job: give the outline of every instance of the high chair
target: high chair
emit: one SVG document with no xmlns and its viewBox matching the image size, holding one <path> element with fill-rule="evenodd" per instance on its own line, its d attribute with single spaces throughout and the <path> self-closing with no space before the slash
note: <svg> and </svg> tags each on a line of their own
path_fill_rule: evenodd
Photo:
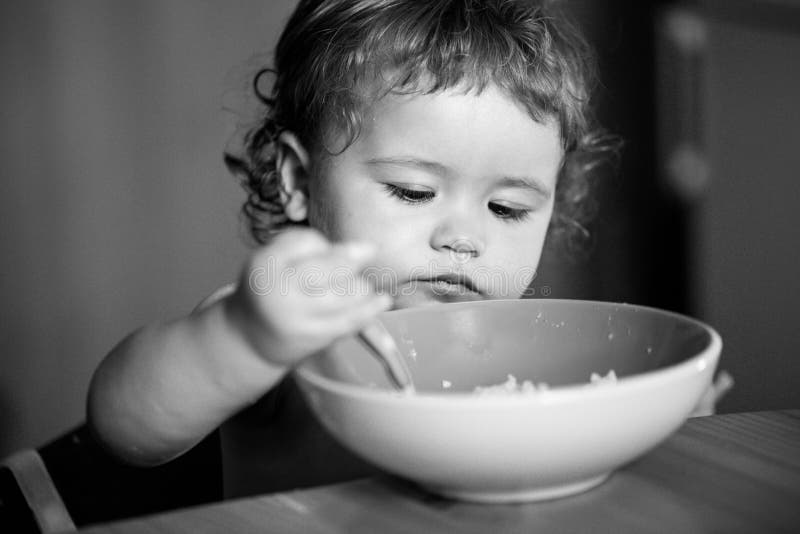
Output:
<svg viewBox="0 0 800 534">
<path fill-rule="evenodd" d="M 123 464 L 104 451 L 84 424 L 40 448 L 20 451 L 0 461 L 0 533 L 45 533 L 68 532 L 89 524 L 111 521 L 221 500 L 223 494 L 220 443 L 217 431 L 179 458 L 157 467 L 141 468 Z"/>
</svg>

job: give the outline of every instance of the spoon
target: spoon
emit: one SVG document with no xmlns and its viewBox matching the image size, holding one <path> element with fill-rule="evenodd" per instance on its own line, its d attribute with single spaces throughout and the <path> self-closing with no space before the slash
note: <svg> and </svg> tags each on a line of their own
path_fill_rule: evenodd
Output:
<svg viewBox="0 0 800 534">
<path fill-rule="evenodd" d="M 357 337 L 383 365 L 387 376 L 396 390 L 412 394 L 415 390 L 409 369 L 393 338 L 380 320 L 374 319 L 359 331 Z"/>
</svg>

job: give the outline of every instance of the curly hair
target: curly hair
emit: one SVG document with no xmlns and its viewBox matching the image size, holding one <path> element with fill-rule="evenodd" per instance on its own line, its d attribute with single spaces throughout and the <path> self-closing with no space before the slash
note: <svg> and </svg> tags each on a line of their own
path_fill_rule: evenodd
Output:
<svg viewBox="0 0 800 534">
<path fill-rule="evenodd" d="M 282 131 L 292 131 L 305 146 L 332 152 L 324 143 L 328 132 L 344 133 L 345 149 L 359 136 L 363 108 L 390 92 L 429 94 L 455 88 L 479 92 L 492 83 L 524 107 L 535 121 L 557 120 L 565 156 L 558 179 L 548 241 L 573 240 L 588 236 L 585 224 L 594 210 L 589 198 L 590 173 L 617 144 L 597 126 L 590 111 L 590 91 L 594 83 L 594 61 L 588 45 L 573 26 L 547 2 L 527 0 L 302 0 L 286 25 L 275 50 L 274 67 L 261 69 L 253 78 L 253 88 L 264 109 L 256 125 L 246 133 L 241 153 L 225 153 L 227 166 L 241 178 L 248 195 L 242 210 L 255 242 L 264 244 L 273 232 L 290 223 L 284 212 L 276 166 L 276 140 Z M 261 88 L 267 74 L 275 77 L 269 94 Z"/>
</svg>

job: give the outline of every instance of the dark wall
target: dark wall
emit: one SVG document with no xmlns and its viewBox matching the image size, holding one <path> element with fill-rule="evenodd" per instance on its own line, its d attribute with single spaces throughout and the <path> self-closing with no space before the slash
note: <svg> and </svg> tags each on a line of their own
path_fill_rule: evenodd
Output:
<svg viewBox="0 0 800 534">
<path fill-rule="evenodd" d="M 659 176 L 656 148 L 656 17 L 670 3 L 656 2 L 571 0 L 565 3 L 596 49 L 600 80 L 596 93 L 598 119 L 604 127 L 621 138 L 623 145 L 618 163 L 604 168 L 596 180 L 598 213 L 591 228 L 592 240 L 583 253 L 561 250 L 544 258 L 537 284 L 551 287 L 551 297 L 595 299 L 644 304 L 686 313 L 694 311 L 687 276 L 687 226 L 686 208 L 662 183 Z"/>
</svg>

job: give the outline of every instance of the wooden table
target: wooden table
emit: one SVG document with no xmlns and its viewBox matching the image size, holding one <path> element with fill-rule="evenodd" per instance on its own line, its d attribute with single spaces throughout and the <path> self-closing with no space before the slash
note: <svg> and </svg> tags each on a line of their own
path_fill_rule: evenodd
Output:
<svg viewBox="0 0 800 534">
<path fill-rule="evenodd" d="M 680 430 L 659 447 L 619 471 L 599 487 L 582 494 L 553 501 L 515 505 L 484 505 L 456 502 L 436 497 L 391 477 L 369 479 L 307 490 L 255 497 L 94 527 L 81 532 L 91 533 L 182 533 L 193 534 L 224 532 L 324 533 L 425 533 L 588 532 L 658 532 L 681 533 L 708 532 L 787 532 L 800 533 L 800 410 L 723 415 L 691 419 Z"/>
</svg>

